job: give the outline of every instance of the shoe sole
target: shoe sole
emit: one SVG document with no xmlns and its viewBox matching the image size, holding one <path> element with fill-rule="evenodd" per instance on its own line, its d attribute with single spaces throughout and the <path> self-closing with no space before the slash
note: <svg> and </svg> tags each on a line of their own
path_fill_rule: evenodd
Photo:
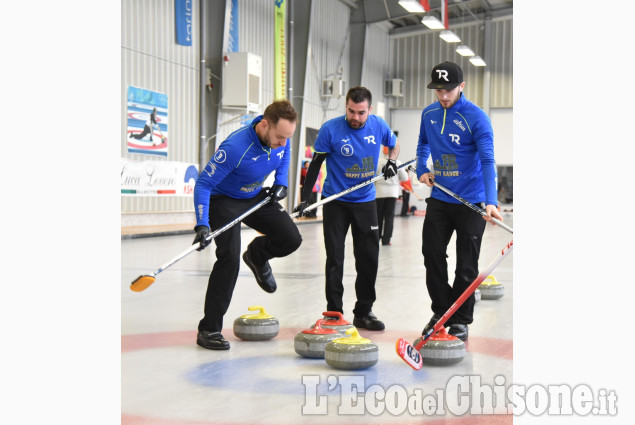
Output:
<svg viewBox="0 0 635 425">
<path fill-rule="evenodd" d="M 448 334 L 453 336 L 463 341 L 466 341 L 468 338 L 468 336 L 462 337 L 448 333 Z"/>
<path fill-rule="evenodd" d="M 203 344 L 199 341 L 197 339 L 197 345 L 203 348 L 211 350 L 229 350 L 230 348 L 230 346 L 215 347 L 207 346 Z"/>
<path fill-rule="evenodd" d="M 367 327 L 364 325 L 359 325 L 355 323 L 355 321 L 354 320 L 353 324 L 355 327 L 368 330 L 374 331 L 385 330 L 385 326 L 377 327 Z"/>
<path fill-rule="evenodd" d="M 448 334 L 453 336 L 463 341 L 466 341 L 468 338 L 469 334 L 470 333 L 466 332 L 465 337 L 458 336 L 457 334 L 453 334 L 450 329 L 448 332 Z"/>
<path fill-rule="evenodd" d="M 273 293 L 276 291 L 277 287 L 272 289 L 270 287 L 263 285 L 259 279 L 257 278 L 257 274 L 258 274 L 254 268 L 249 264 L 251 263 L 246 260 L 247 252 L 246 250 L 242 257 L 244 262 L 249 268 L 252 272 L 255 278 L 257 283 L 265 292 L 269 293 Z"/>
</svg>

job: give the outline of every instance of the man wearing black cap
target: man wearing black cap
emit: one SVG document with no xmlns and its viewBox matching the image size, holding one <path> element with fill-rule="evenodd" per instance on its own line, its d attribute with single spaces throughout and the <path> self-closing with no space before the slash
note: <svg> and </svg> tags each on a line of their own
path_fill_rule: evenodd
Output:
<svg viewBox="0 0 635 425">
<path fill-rule="evenodd" d="M 422 113 L 417 151 L 417 179 L 433 189 L 427 201 L 426 215 L 422 231 L 424 264 L 426 268 L 426 285 L 432 301 L 433 316 L 424 329 L 423 335 L 429 331 L 478 275 L 478 262 L 482 237 L 486 222 L 494 218 L 503 220 L 497 209 L 497 181 L 492 126 L 489 118 L 483 110 L 465 98 L 462 92 L 465 85 L 461 68 L 457 64 L 447 61 L 433 67 L 431 74 L 431 81 L 427 87 L 435 90 L 438 101 L 425 108 Z M 474 297 L 473 293 L 445 324 L 450 326 L 448 333 L 464 340 L 468 338 L 468 325 L 473 322 Z M 438 182 L 471 203 L 479 205 L 486 210 L 487 217 L 483 220 L 469 208 L 432 185 L 434 180 Z M 454 283 L 449 285 L 447 265 L 447 247 L 453 232 L 456 232 L 456 265 Z M 433 162 L 433 171 L 425 165 L 431 154 Z"/>
</svg>

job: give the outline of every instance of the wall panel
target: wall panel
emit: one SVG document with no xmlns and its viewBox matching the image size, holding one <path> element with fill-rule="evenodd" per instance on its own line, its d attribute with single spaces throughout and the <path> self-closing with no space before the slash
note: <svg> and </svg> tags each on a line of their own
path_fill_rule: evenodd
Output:
<svg viewBox="0 0 635 425">
<path fill-rule="evenodd" d="M 199 95 L 198 91 L 199 71 L 199 1 L 192 1 L 193 13 L 192 46 L 183 46 L 176 44 L 174 0 L 122 0 L 121 15 L 121 62 L 122 66 L 121 109 L 121 157 L 133 161 L 174 161 L 198 164 Z M 129 85 L 168 94 L 168 158 L 148 155 L 128 153 L 125 142 L 127 123 L 126 93 Z M 192 197 L 174 196 L 122 196 L 121 209 L 122 213 L 172 213 L 192 210 Z M 122 215 L 122 225 L 126 225 L 129 218 Z"/>
<path fill-rule="evenodd" d="M 513 108 L 513 20 L 511 19 L 501 20 L 492 22 L 493 41 L 491 62 L 489 67 L 491 74 L 491 92 L 490 106 L 493 108 Z"/>
<path fill-rule="evenodd" d="M 261 92 L 262 104 L 261 110 L 249 114 L 253 116 L 263 113 L 265 107 L 273 101 L 274 93 L 274 2 L 267 0 L 240 0 L 238 4 L 238 47 L 235 51 L 252 53 L 262 58 L 262 67 Z M 218 116 L 218 131 L 215 138 L 210 143 L 212 153 L 221 142 L 234 131 L 241 127 L 242 117 L 250 113 L 245 110 L 236 110 L 220 109 Z M 223 74 L 220 78 L 227 78 Z"/>
<path fill-rule="evenodd" d="M 390 118 L 388 110 L 392 98 L 383 96 L 384 86 L 384 81 L 390 77 L 390 39 L 388 34 L 389 28 L 381 24 L 372 24 L 367 26 L 364 59 L 364 66 L 362 72 L 362 85 L 368 88 L 371 92 L 373 96 L 373 101 L 374 113 L 377 113 L 377 101 L 385 102 L 386 110 L 384 117 L 388 122 Z"/>
<path fill-rule="evenodd" d="M 322 80 L 336 77 L 340 77 L 347 81 L 346 91 L 350 88 L 348 75 L 349 69 L 349 43 L 348 35 L 350 9 L 338 0 L 314 0 L 312 4 L 311 19 L 311 32 L 309 38 L 309 48 L 306 80 L 305 81 L 303 126 L 319 129 L 324 122 L 344 113 L 344 98 L 325 98 L 321 97 L 322 89 Z"/>
</svg>

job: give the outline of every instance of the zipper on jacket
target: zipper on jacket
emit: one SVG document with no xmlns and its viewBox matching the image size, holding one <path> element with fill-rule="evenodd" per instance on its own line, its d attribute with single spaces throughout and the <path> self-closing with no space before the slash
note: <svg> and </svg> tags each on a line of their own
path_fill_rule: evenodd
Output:
<svg viewBox="0 0 635 425">
<path fill-rule="evenodd" d="M 444 108 L 443 123 L 441 131 L 440 135 L 441 134 L 443 134 L 445 125 L 447 109 Z"/>
<path fill-rule="evenodd" d="M 270 148 L 266 149 L 264 146 L 261 146 L 262 150 L 266 152 L 267 153 L 267 157 L 268 157 L 267 161 L 270 161 L 270 156 L 271 150 Z"/>
</svg>

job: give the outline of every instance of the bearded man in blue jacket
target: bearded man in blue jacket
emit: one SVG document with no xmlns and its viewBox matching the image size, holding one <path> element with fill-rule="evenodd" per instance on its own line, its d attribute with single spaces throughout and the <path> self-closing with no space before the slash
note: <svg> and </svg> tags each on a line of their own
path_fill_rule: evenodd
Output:
<svg viewBox="0 0 635 425">
<path fill-rule="evenodd" d="M 243 219 L 243 223 L 260 233 L 249 245 L 241 257 L 253 273 L 259 286 L 267 292 L 274 293 L 277 287 L 268 259 L 286 256 L 297 250 L 301 244 L 302 239 L 297 227 L 289 215 L 278 202 L 287 196 L 290 145 L 287 140 L 292 137 L 296 127 L 297 113 L 287 100 L 272 102 L 265 110 L 264 114 L 257 117 L 249 124 L 232 133 L 220 146 L 198 177 L 194 191 L 194 202 L 197 223 L 195 227 L 196 235 L 194 243 L 200 243 L 200 251 L 212 242 L 206 239 L 212 229 L 217 229 L 230 222 L 269 196 L 273 199 Z M 204 316 L 198 324 L 197 345 L 217 351 L 229 349 L 229 343 L 222 335 L 223 317 L 229 306 L 240 268 L 240 251 L 241 247 L 240 226 L 236 224 L 215 238 L 217 259 L 209 276 L 204 308 Z M 271 173 L 275 173 L 275 178 L 271 188 L 262 189 L 264 182 Z"/>
<path fill-rule="evenodd" d="M 426 107 L 422 112 L 417 150 L 417 176 L 419 181 L 433 188 L 427 204 L 422 234 L 422 250 L 426 272 L 426 284 L 432 303 L 433 316 L 422 332 L 426 334 L 467 288 L 479 274 L 478 263 L 482 238 L 486 224 L 492 217 L 503 220 L 497 209 L 497 174 L 494 153 L 493 131 L 489 117 L 483 110 L 468 100 L 462 93 L 465 86 L 462 69 L 456 64 L 447 61 L 435 66 L 431 73 L 431 81 L 427 87 L 435 91 L 438 101 Z M 468 335 L 468 325 L 472 323 L 475 299 L 473 293 L 445 324 L 449 326 L 448 333 L 466 341 Z M 456 267 L 453 285 L 449 284 L 447 257 L 447 247 L 454 232 L 456 232 Z M 483 208 L 488 217 L 482 217 L 460 202 L 434 186 L 434 180 L 466 200 Z M 429 155 L 432 155 L 433 171 L 426 167 Z"/>
<path fill-rule="evenodd" d="M 396 136 L 387 123 L 381 117 L 372 114 L 372 93 L 362 86 L 349 89 L 345 98 L 346 114 L 325 122 L 320 129 L 314 145 L 315 153 L 306 175 L 303 199 L 307 199 L 323 162 L 326 161 L 326 176 L 322 193 L 325 198 L 342 192 L 374 177 L 377 167 L 382 145 L 388 148 L 388 160 L 382 170 L 385 180 L 397 175 L 397 159 L 400 149 Z M 323 207 L 323 231 L 326 255 L 325 277 L 326 310 L 343 312 L 345 242 L 347 233 L 351 229 L 356 272 L 355 287 L 356 301 L 353 311 L 354 316 L 353 325 L 358 328 L 377 331 L 385 329 L 385 324 L 371 311 L 376 299 L 375 285 L 377 276 L 379 247 L 378 224 L 375 199 L 375 185 L 369 184 L 336 199 Z M 301 216 L 308 205 L 308 201 L 303 201 L 293 209 Z"/>
</svg>

